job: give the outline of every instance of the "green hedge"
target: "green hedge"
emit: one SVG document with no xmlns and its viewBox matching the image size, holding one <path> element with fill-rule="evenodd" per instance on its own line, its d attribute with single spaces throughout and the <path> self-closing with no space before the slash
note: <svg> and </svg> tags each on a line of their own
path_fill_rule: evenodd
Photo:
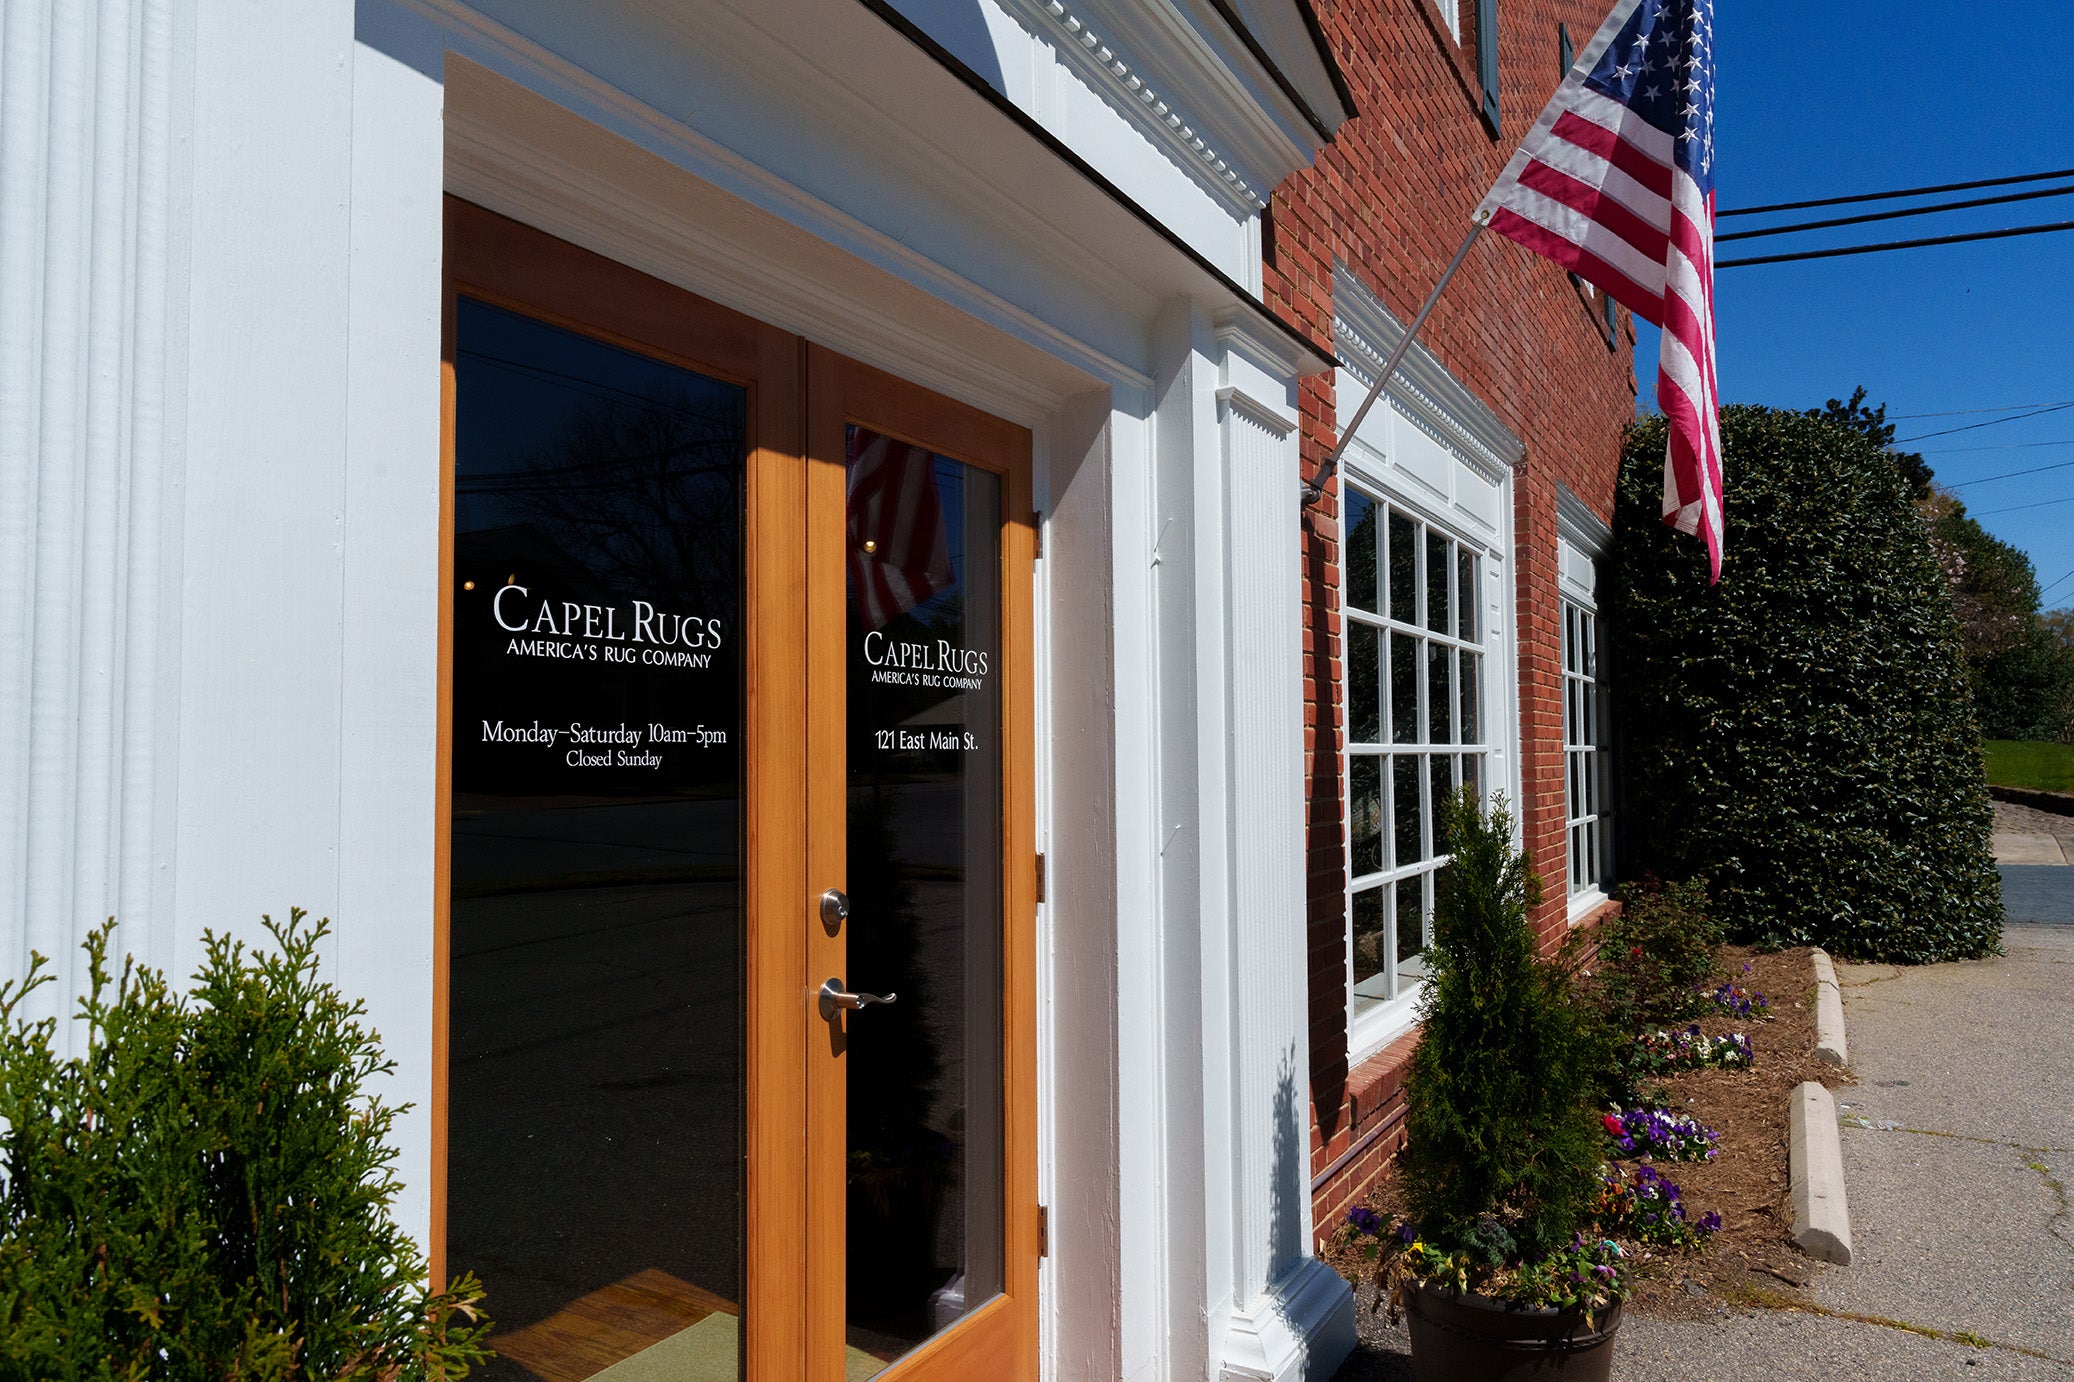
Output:
<svg viewBox="0 0 2074 1382">
<path fill-rule="evenodd" d="M 1721 584 L 1709 588 L 1702 544 L 1660 523 L 1665 430 L 1661 419 L 1646 419 L 1630 429 L 1619 482 L 1606 611 L 1629 872 L 1705 878 L 1717 913 L 1735 935 L 1770 947 L 1815 943 L 1852 957 L 1910 962 L 1977 956 L 1998 950 L 2002 916 L 1981 747 L 1949 597 L 1903 478 L 1882 450 L 1851 429 L 1793 412 L 1747 406 L 1724 409 L 1721 424 L 1727 474 L 1726 545 Z"/>
<path fill-rule="evenodd" d="M 90 988 L 79 1004 L 82 1053 L 61 1055 L 57 1019 L 28 1020 L 20 1004 L 52 976 L 38 957 L 25 980 L 0 981 L 0 1382 L 455 1382 L 486 1356 L 480 1286 L 470 1275 L 437 1292 L 426 1283 L 427 1261 L 390 1212 L 400 1187 L 389 1137 L 399 1110 L 371 1092 L 393 1070 L 363 1022 L 365 1010 L 319 979 L 317 953 L 328 924 L 307 925 L 297 910 L 286 927 L 267 923 L 280 952 L 252 952 L 209 932 L 191 995 L 145 966 L 108 967 L 112 922 L 86 942 Z"/>
</svg>

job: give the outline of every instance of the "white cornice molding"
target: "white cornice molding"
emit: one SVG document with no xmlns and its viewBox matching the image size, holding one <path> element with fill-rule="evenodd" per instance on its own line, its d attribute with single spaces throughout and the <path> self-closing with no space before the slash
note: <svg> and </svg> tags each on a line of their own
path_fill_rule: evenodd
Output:
<svg viewBox="0 0 2074 1382">
<path fill-rule="evenodd" d="M 1610 525 L 1596 514 L 1564 483 L 1557 481 L 1556 508 L 1560 535 L 1586 555 L 1595 558 L 1603 554 L 1611 540 L 1612 532 Z"/>
<path fill-rule="evenodd" d="M 1250 215 L 1266 207 L 1265 198 L 1195 126 L 1199 121 L 1183 113 L 1164 81 L 1157 88 L 1132 61 L 1120 54 L 1117 45 L 1061 0 L 999 0 L 1004 9 L 1049 44 L 1099 92 L 1105 95 L 1157 144 L 1169 150 L 1177 160 L 1240 215 Z"/>
<path fill-rule="evenodd" d="M 1288 337 L 1259 330 L 1260 319 L 1254 314 L 1223 307 L 1211 314 L 1213 337 L 1225 352 L 1238 351 L 1270 375 L 1292 378 L 1303 372 L 1308 353 L 1300 353 Z"/>
<path fill-rule="evenodd" d="M 1214 392 L 1222 413 L 1228 413 L 1248 419 L 1278 439 L 1286 438 L 1296 431 L 1296 422 L 1282 412 L 1235 386 L 1223 386 Z"/>
<path fill-rule="evenodd" d="M 1259 213 L 1274 185 L 1310 163 L 1320 142 L 1280 91 L 1243 82 L 1233 71 L 1239 55 L 1219 52 L 1165 3 L 1140 0 L 996 0 L 1003 10 L 1038 38 L 1052 45 L 1071 67 L 1240 216 Z"/>
<path fill-rule="evenodd" d="M 1414 341 L 1385 390 L 1397 412 L 1454 452 L 1494 483 L 1500 481 L 1525 458 L 1525 444 L 1510 432 L 1487 405 L 1458 380 L 1421 343 Z M 1405 326 L 1358 277 L 1341 264 L 1334 267 L 1334 329 L 1345 369 L 1365 386 L 1372 386 L 1390 352 L 1404 336 Z"/>
</svg>

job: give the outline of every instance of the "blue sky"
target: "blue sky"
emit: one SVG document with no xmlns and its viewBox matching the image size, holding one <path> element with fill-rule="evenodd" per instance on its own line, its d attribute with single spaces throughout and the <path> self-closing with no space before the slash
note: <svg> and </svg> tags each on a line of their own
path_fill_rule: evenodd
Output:
<svg viewBox="0 0 2074 1382">
<path fill-rule="evenodd" d="M 1720 1 L 1716 6 L 1718 207 L 1722 209 L 2074 167 L 2074 2 L 2054 0 L 2010 12 L 1929 0 Z M 2074 232 L 1716 272 L 1719 365 L 1724 399 L 1806 409 L 1862 385 L 1894 415 L 2074 401 Z M 2030 554 L 2047 591 L 2046 607 L 2074 605 L 2074 466 L 1975 485 L 1964 481 L 2074 460 L 2074 407 L 2056 413 L 1924 440 L 1914 445 L 1990 531 Z M 1719 258 L 2074 219 L 2074 195 L 1724 245 Z M 1718 232 L 1881 209 L 1873 205 L 1720 220 Z M 1983 413 L 1900 420 L 1897 440 L 2008 415 Z M 1644 324 L 1636 352 L 1645 403 L 1654 397 L 1656 334 Z M 2026 189 L 2011 187 L 1925 199 L 1935 201 Z"/>
</svg>

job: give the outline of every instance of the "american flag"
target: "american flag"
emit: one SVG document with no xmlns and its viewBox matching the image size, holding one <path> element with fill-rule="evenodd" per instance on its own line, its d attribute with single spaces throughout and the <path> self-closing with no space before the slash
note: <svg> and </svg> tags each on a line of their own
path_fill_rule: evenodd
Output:
<svg viewBox="0 0 2074 1382">
<path fill-rule="evenodd" d="M 953 584 L 954 578 L 944 513 L 936 483 L 934 457 L 925 449 L 852 425 L 847 434 L 847 511 L 849 534 L 848 573 L 852 603 L 866 630 L 874 630 Z"/>
<path fill-rule="evenodd" d="M 1719 581 L 1722 537 L 1722 484 L 1713 303 L 1714 178 L 1712 0 L 1618 0 L 1480 206 L 1478 221 L 1568 268 L 1662 330 L 1657 398 L 1669 424 L 1663 517 L 1666 523 L 1706 541 L 1713 579 Z"/>
</svg>

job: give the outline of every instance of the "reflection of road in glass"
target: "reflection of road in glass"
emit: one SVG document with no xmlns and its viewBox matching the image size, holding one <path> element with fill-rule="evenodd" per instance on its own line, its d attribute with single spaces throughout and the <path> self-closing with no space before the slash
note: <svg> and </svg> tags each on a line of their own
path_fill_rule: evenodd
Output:
<svg viewBox="0 0 2074 1382">
<path fill-rule="evenodd" d="M 728 1302 L 739 1302 L 741 922 L 737 885 L 732 880 L 559 889 L 471 898 L 458 891 L 453 910 L 451 1125 L 454 1131 L 449 1216 L 452 1271 L 475 1270 L 484 1278 L 500 1333 L 516 1331 L 612 1284 L 655 1270 Z M 545 872 L 557 862 L 552 817 L 584 817 L 592 812 L 515 812 L 475 839 L 455 835 L 456 882 L 468 861 L 477 877 L 492 872 L 476 851 L 507 852 L 535 840 Z M 485 1377 L 531 1378 L 513 1362 L 499 1362 Z M 561 841 L 588 830 L 572 820 Z M 686 807 L 649 808 L 681 819 Z M 621 830 L 642 808 L 624 808 Z"/>
</svg>

